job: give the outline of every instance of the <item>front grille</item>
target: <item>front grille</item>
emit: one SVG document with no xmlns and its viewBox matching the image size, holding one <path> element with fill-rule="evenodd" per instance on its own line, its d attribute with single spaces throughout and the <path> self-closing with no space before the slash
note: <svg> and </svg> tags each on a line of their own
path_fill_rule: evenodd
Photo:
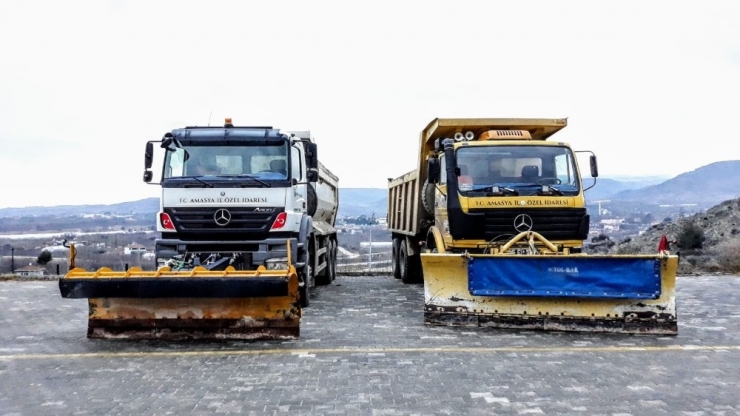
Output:
<svg viewBox="0 0 740 416">
<path fill-rule="evenodd" d="M 514 219 L 521 214 L 529 215 L 532 219 L 533 225 L 532 230 L 539 233 L 549 240 L 564 240 L 573 239 L 582 240 L 587 238 L 588 227 L 584 229 L 584 219 L 586 212 L 586 208 L 571 208 L 567 209 L 560 208 L 556 209 L 530 209 L 518 210 L 502 209 L 470 210 L 471 213 L 484 213 L 484 229 L 485 239 L 489 240 L 504 235 L 515 235 L 519 233 L 514 227 Z M 585 219 L 587 225 L 589 219 Z"/>
<path fill-rule="evenodd" d="M 210 208 L 168 208 L 163 211 L 169 214 L 181 238 L 192 236 L 215 238 L 216 236 L 238 238 L 265 236 L 269 231 L 277 216 L 284 209 L 277 207 L 240 207 Z M 226 209 L 230 215 L 230 220 L 227 224 L 222 226 L 217 224 L 214 217 L 219 209 Z"/>
</svg>

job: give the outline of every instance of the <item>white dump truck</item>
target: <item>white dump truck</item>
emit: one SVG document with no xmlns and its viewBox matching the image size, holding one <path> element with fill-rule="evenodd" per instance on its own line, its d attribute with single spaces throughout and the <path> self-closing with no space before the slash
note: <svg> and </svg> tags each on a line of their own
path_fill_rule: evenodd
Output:
<svg viewBox="0 0 740 416">
<path fill-rule="evenodd" d="M 90 273 L 80 269 L 60 281 L 62 296 L 91 299 L 89 337 L 118 337 L 124 335 L 146 338 L 175 334 L 201 338 L 293 338 L 298 336 L 301 307 L 308 307 L 310 287 L 331 282 L 335 278 L 337 245 L 335 222 L 338 206 L 338 179 L 318 161 L 316 144 L 308 131 L 284 131 L 270 127 L 237 127 L 227 118 L 223 127 L 186 127 L 170 131 L 160 140 L 148 142 L 146 147 L 144 181 L 152 184 L 155 142 L 163 149 L 160 208 L 156 220 L 157 233 L 161 233 L 154 246 L 158 272 L 130 270 L 123 274 L 106 270 Z"/>
</svg>

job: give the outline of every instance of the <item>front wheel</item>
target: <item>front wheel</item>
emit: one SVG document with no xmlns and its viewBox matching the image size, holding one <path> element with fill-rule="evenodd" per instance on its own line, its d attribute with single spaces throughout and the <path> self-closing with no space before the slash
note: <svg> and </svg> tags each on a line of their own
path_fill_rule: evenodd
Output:
<svg viewBox="0 0 740 416">
<path fill-rule="evenodd" d="M 336 242 L 328 240 L 326 248 L 326 254 L 325 259 L 326 263 L 325 284 L 329 284 L 336 279 L 336 256 L 335 252 Z"/>
<path fill-rule="evenodd" d="M 299 287 L 301 307 L 308 307 L 310 302 L 309 297 L 309 288 L 314 282 L 315 277 L 313 273 L 314 251 L 313 235 L 310 235 L 306 243 L 306 249 L 303 254 L 305 261 L 305 265 L 299 272 L 301 279 L 302 286 Z"/>
<path fill-rule="evenodd" d="M 309 264 L 310 260 L 308 260 L 305 266 L 301 272 L 302 280 L 301 284 L 302 284 L 299 288 L 300 303 L 302 308 L 308 307 L 310 303 L 309 296 L 309 287 L 311 279 L 312 269 L 311 265 Z"/>
</svg>

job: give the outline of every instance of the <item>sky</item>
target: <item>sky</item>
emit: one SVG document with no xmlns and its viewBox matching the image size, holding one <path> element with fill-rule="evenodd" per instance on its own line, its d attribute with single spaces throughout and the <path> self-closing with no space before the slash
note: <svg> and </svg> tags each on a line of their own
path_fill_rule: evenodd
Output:
<svg viewBox="0 0 740 416">
<path fill-rule="evenodd" d="M 311 130 L 319 147 L 319 160 L 339 177 L 340 188 L 386 188 L 388 179 L 415 169 L 420 131 L 435 117 L 484 117 L 568 118 L 568 126 L 554 136 L 578 149 L 596 152 L 601 176 L 674 176 L 719 161 L 740 159 L 737 123 L 740 119 L 740 1 L 384 1 L 360 2 L 332 1 L 7 1 L 0 4 L 0 208 L 115 203 L 159 196 L 159 187 L 142 182 L 144 145 L 172 129 L 192 125 L 222 124 L 227 116 L 237 125 L 268 125 L 287 130 Z"/>
</svg>

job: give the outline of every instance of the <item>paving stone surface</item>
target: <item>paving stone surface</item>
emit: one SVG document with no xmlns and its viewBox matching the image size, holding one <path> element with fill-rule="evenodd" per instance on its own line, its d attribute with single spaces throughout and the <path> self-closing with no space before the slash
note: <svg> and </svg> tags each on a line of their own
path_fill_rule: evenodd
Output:
<svg viewBox="0 0 740 416">
<path fill-rule="evenodd" d="M 405 285 L 389 276 L 339 277 L 332 285 L 315 289 L 309 308 L 305 309 L 299 341 L 209 342 L 178 342 L 87 340 L 87 303 L 81 299 L 61 299 L 56 281 L 0 281 L 0 415 L 125 414 L 164 415 L 169 414 L 446 415 L 535 414 L 630 415 L 740 415 L 740 278 L 729 276 L 678 277 L 679 336 L 642 336 L 611 334 L 566 333 L 423 326 L 423 286 Z"/>
</svg>

